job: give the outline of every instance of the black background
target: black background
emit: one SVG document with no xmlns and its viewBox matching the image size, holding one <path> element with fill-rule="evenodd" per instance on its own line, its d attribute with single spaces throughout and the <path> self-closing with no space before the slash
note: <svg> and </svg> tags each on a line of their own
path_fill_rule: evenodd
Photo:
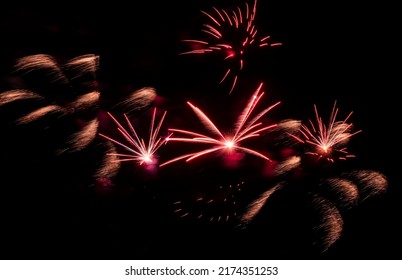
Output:
<svg viewBox="0 0 402 280">
<path fill-rule="evenodd" d="M 84 180 L 66 165 L 53 165 L 51 160 L 36 159 L 17 152 L 18 158 L 12 156 L 19 146 L 3 146 L 3 161 L 1 189 L 1 259 L 174 259 L 179 258 L 296 259 L 323 258 L 348 259 L 400 259 L 401 245 L 400 215 L 399 142 L 398 91 L 395 87 L 396 75 L 394 71 L 395 27 L 396 22 L 392 7 L 374 2 L 323 1 L 258 1 L 256 23 L 261 31 L 282 42 L 283 46 L 271 52 L 256 53 L 250 60 L 240 87 L 251 93 L 262 80 L 268 92 L 268 102 L 282 101 L 276 117 L 300 119 L 311 117 L 315 103 L 329 110 L 335 99 L 344 114 L 353 110 L 353 124 L 364 131 L 353 139 L 350 149 L 358 156 L 347 168 L 370 169 L 383 173 L 389 180 L 388 192 L 367 201 L 344 215 L 344 232 L 340 240 L 323 255 L 311 248 L 311 235 L 303 232 L 309 227 L 302 222 L 281 221 L 281 216 L 289 218 L 290 213 L 277 213 L 273 224 L 284 229 L 272 229 L 270 223 L 258 221 L 250 231 L 243 232 L 227 228 L 184 223 L 171 218 L 165 199 L 169 194 L 169 184 L 158 182 L 156 189 L 138 190 L 143 181 L 122 176 L 120 190 L 100 194 L 92 189 L 92 183 Z M 194 32 L 200 19 L 200 10 L 208 10 L 213 6 L 223 8 L 244 4 L 240 1 L 180 1 L 112 3 L 77 6 L 64 1 L 51 4 L 9 5 L 0 11 L 0 70 L 3 91 L 13 86 L 9 77 L 16 59 L 23 56 L 40 53 L 50 54 L 61 61 L 89 53 L 100 55 L 98 79 L 102 94 L 102 106 L 107 111 L 121 98 L 142 87 L 154 87 L 172 111 L 181 109 L 180 102 L 191 99 L 216 117 L 219 111 L 232 101 L 238 101 L 236 93 L 229 96 L 216 83 L 218 77 L 211 66 L 212 60 L 177 55 L 182 50 L 181 39 Z M 301 207 L 295 197 L 284 200 L 294 209 Z M 25 137 L 28 146 L 30 137 L 2 133 L 1 138 Z"/>
</svg>

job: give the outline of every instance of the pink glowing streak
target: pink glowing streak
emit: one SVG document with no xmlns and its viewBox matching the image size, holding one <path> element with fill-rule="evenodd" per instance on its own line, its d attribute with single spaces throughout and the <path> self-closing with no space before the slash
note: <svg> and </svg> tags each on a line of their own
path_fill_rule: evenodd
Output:
<svg viewBox="0 0 402 280">
<path fill-rule="evenodd" d="M 340 153 L 345 156 L 339 156 L 338 159 L 344 160 L 355 155 L 349 155 L 345 147 L 337 147 L 342 144 L 343 144 L 356 134 L 361 132 L 361 130 L 352 133 L 348 132 L 352 129 L 352 123 L 347 123 L 348 120 L 353 112 L 350 112 L 346 118 L 342 121 L 336 121 L 337 116 L 339 111 L 336 107 L 336 101 L 335 101 L 329 120 L 328 125 L 324 124 L 323 120 L 319 115 L 316 105 L 314 105 L 316 123 L 313 123 L 313 121 L 309 120 L 310 128 L 306 125 L 302 124 L 299 131 L 303 137 L 301 138 L 291 134 L 291 136 L 301 143 L 306 143 L 311 145 L 316 148 L 314 152 L 306 152 L 306 154 L 316 155 L 320 158 L 324 158 L 331 162 L 334 162 L 334 158 L 331 154 L 335 151 Z"/>
<path fill-rule="evenodd" d="M 159 122 L 155 128 L 155 123 L 156 109 L 154 109 L 151 122 L 149 133 L 149 137 L 148 141 L 143 140 L 145 139 L 139 137 L 139 136 L 126 114 L 124 114 L 125 119 L 129 128 L 129 131 L 123 127 L 112 114 L 108 112 L 108 114 L 117 125 L 118 126 L 118 130 L 125 139 L 127 141 L 127 145 L 110 137 L 100 133 L 99 135 L 118 145 L 128 151 L 131 154 L 111 153 L 108 155 L 117 156 L 121 157 L 117 161 L 137 161 L 141 165 L 145 163 L 148 164 L 152 164 L 154 161 L 154 154 L 162 145 L 166 143 L 168 138 L 164 140 L 160 137 L 158 137 L 162 124 L 166 115 L 166 110 L 164 113 Z"/>
<path fill-rule="evenodd" d="M 184 159 L 188 162 L 194 159 L 222 150 L 228 152 L 235 150 L 238 150 L 264 159 L 270 161 L 268 157 L 257 151 L 241 146 L 241 142 L 247 139 L 260 136 L 261 133 L 277 126 L 277 124 L 266 126 L 262 126 L 262 122 L 258 122 L 262 117 L 278 105 L 281 103 L 278 102 L 265 109 L 250 120 L 249 120 L 258 102 L 264 94 L 264 92 L 260 92 L 263 84 L 261 83 L 249 101 L 242 113 L 239 117 L 235 126 L 234 133 L 230 135 L 224 135 L 208 116 L 200 109 L 189 102 L 187 103 L 192 109 L 205 127 L 213 136 L 210 136 L 196 132 L 180 129 L 173 128 L 168 130 L 174 133 L 182 134 L 182 137 L 169 137 L 166 141 L 171 141 L 208 144 L 212 145 L 212 147 L 200 151 L 179 156 L 160 165 L 162 166 Z"/>
</svg>

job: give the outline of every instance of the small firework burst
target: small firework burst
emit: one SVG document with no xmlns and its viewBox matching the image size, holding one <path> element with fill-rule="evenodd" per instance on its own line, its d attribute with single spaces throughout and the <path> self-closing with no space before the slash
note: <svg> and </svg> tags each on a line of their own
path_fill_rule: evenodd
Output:
<svg viewBox="0 0 402 280">
<path fill-rule="evenodd" d="M 118 161 L 135 161 L 142 165 L 144 164 L 149 165 L 155 165 L 157 161 L 155 154 L 156 152 L 167 140 L 159 136 L 160 131 L 167 112 L 165 111 L 162 116 L 157 125 L 155 127 L 156 107 L 153 111 L 152 118 L 149 130 L 149 136 L 147 140 L 139 136 L 131 121 L 129 119 L 125 113 L 124 117 L 128 127 L 128 131 L 111 113 L 108 113 L 117 126 L 117 129 L 126 141 L 125 144 L 119 141 L 101 133 L 99 135 L 121 147 L 129 153 L 113 153 L 108 155 L 110 155 L 119 157 Z"/>
<path fill-rule="evenodd" d="M 318 157 L 319 159 L 323 158 L 329 162 L 333 162 L 336 160 L 345 160 L 348 158 L 354 157 L 354 155 L 348 153 L 347 150 L 346 145 L 351 137 L 361 132 L 361 130 L 351 132 L 353 124 L 348 122 L 348 121 L 353 112 L 352 112 L 342 121 L 337 121 L 338 109 L 335 102 L 327 125 L 325 124 L 318 112 L 316 105 L 314 105 L 315 115 L 315 123 L 311 120 L 309 120 L 309 126 L 305 124 L 301 124 L 299 131 L 301 135 L 297 136 L 294 134 L 288 134 L 301 143 L 306 144 L 312 148 L 305 153 Z"/>
<path fill-rule="evenodd" d="M 251 8 L 247 2 L 244 9 L 238 8 L 229 11 L 213 7 L 213 11 L 208 13 L 204 11 L 201 12 L 208 17 L 209 23 L 204 23 L 202 31 L 206 37 L 203 39 L 193 40 L 189 39 L 183 40 L 191 45 L 192 50 L 180 54 L 195 54 L 218 53 L 222 55 L 224 61 L 226 62 L 227 68 L 220 82 L 221 83 L 227 79 L 231 81 L 230 95 L 237 84 L 239 72 L 244 68 L 246 54 L 253 48 L 271 47 L 283 45 L 280 43 L 270 43 L 270 36 L 262 36 L 258 31 L 255 24 L 256 8 L 257 0 L 255 0 Z"/>
</svg>

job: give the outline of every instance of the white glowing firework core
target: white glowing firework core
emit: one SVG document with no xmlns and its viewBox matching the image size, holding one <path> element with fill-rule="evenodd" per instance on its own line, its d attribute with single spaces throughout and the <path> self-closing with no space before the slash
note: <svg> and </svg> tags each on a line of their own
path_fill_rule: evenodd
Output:
<svg viewBox="0 0 402 280">
<path fill-rule="evenodd" d="M 142 162 L 145 163 L 152 163 L 152 156 L 148 154 L 144 155 L 142 158 Z"/>
<path fill-rule="evenodd" d="M 228 142 L 227 140 L 225 144 L 228 149 L 229 149 L 233 148 L 235 144 L 234 143 L 233 141 L 229 140 Z"/>
</svg>

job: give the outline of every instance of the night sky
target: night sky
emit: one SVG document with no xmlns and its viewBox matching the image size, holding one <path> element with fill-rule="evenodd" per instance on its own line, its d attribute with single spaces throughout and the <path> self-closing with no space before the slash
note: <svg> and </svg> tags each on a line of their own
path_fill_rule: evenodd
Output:
<svg viewBox="0 0 402 280">
<path fill-rule="evenodd" d="M 300 180 L 293 178 L 264 178 L 261 174 L 261 160 L 251 157 L 243 168 L 228 168 L 213 154 L 193 164 L 175 163 L 150 175 L 134 163 L 122 162 L 119 172 L 107 181 L 92 177 L 106 151 L 97 138 L 92 144 L 78 152 L 55 155 L 54 149 L 75 125 L 73 120 L 48 116 L 33 125 L 21 126 L 13 124 L 13 118 L 33 104 L 26 102 L 14 107 L 0 106 L 1 126 L 1 177 L 0 216 L 0 258 L 9 259 L 400 259 L 402 247 L 399 223 L 402 211 L 399 169 L 398 103 L 395 83 L 396 75 L 391 68 L 395 44 L 393 8 L 384 4 L 317 1 L 299 2 L 258 0 L 255 24 L 260 32 L 271 36 L 272 40 L 284 44 L 280 47 L 260 49 L 250 52 L 236 88 L 229 96 L 227 84 L 219 84 L 223 62 L 211 55 L 178 55 L 187 48 L 182 39 L 196 39 L 206 18 L 200 11 L 211 11 L 212 7 L 228 9 L 245 6 L 242 0 L 196 0 L 184 4 L 179 1 L 148 1 L 117 4 L 99 3 L 82 7 L 56 1 L 51 7 L 39 4 L 12 5 L 0 11 L 0 92 L 27 86 L 13 67 L 18 58 L 36 54 L 49 54 L 61 63 L 85 54 L 98 54 L 97 87 L 101 94 L 98 111 L 100 132 L 112 134 L 116 128 L 104 113 L 109 111 L 117 115 L 128 112 L 118 104 L 137 90 L 146 87 L 154 88 L 157 96 L 152 105 L 167 111 L 166 126 L 174 125 L 196 129 L 198 120 L 185 102 L 190 101 L 197 105 L 221 126 L 227 125 L 224 116 L 233 119 L 259 84 L 263 81 L 266 93 L 261 102 L 268 106 L 282 101 L 268 116 L 277 122 L 287 119 L 304 120 L 314 117 L 314 103 L 326 119 L 336 99 L 342 117 L 353 111 L 351 121 L 360 133 L 352 137 L 347 149 L 357 157 L 328 166 L 305 167 L 304 171 L 309 174 Z M 324 253 L 316 243 L 322 236 L 313 230 L 319 217 L 311 201 L 324 178 L 342 176 L 358 170 L 371 170 L 384 175 L 388 181 L 388 191 L 367 199 L 350 209 L 342 210 L 343 230 L 341 237 Z M 270 200 L 247 228 L 238 228 L 235 222 L 204 222 L 191 217 L 179 218 L 174 202 L 185 201 L 192 212 L 220 216 L 247 205 L 279 181 L 287 185 Z M 237 198 L 238 206 L 209 208 L 205 205 L 196 205 L 194 198 L 201 194 L 216 199 L 226 195 Z M 130 111 L 131 117 L 149 124 L 150 108 Z M 32 91 L 53 89 L 50 83 L 35 81 Z M 160 157 L 169 156 L 177 150 L 161 147 Z M 277 157 L 285 144 L 281 143 L 272 150 L 272 157 Z M 241 183 L 244 187 L 238 193 L 227 186 Z"/>
</svg>

